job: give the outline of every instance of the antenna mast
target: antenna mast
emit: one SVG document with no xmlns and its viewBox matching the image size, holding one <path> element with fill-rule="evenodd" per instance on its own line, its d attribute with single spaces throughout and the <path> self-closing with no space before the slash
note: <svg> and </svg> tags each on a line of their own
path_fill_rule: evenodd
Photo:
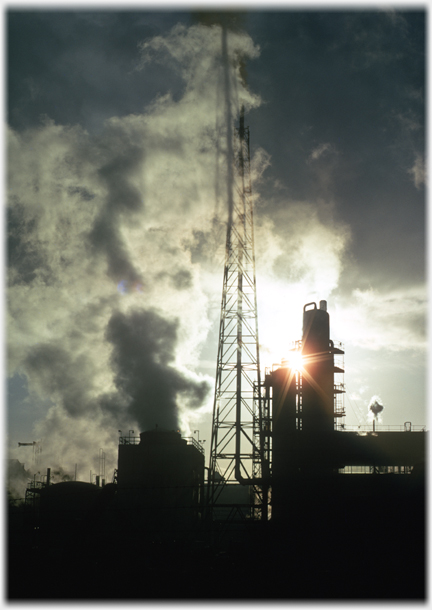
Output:
<svg viewBox="0 0 432 610">
<path fill-rule="evenodd" d="M 249 516 L 267 520 L 268 462 L 268 440 L 264 436 L 266 418 L 262 411 L 259 351 L 253 223 L 253 212 L 250 167 L 249 128 L 244 126 L 244 107 L 241 108 L 239 124 L 233 147 L 229 70 L 227 58 L 227 34 L 225 26 L 222 31 L 222 57 L 224 61 L 228 164 L 227 179 L 228 218 L 221 309 L 209 471 L 208 504 L 212 514 L 217 503 L 224 504 L 223 491 L 227 486 L 238 483 L 251 487 Z"/>
</svg>

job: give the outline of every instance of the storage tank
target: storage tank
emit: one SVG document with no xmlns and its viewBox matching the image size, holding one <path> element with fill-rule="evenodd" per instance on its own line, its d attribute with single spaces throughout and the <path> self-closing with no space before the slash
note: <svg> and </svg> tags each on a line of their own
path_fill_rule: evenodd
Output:
<svg viewBox="0 0 432 610">
<path fill-rule="evenodd" d="M 40 491 L 40 530 L 44 543 L 48 545 L 65 545 L 75 543 L 88 532 L 87 528 L 90 514 L 97 502 L 102 490 L 93 484 L 80 481 L 66 481 L 51 485 L 42 487 Z"/>
<path fill-rule="evenodd" d="M 184 439 L 177 431 L 157 429 L 140 433 L 139 443 L 131 442 L 132 439 L 122 438 L 119 445 L 118 466 L 118 503 L 132 516 L 133 526 L 136 530 L 146 531 L 157 539 L 175 537 L 184 532 L 191 531 L 201 519 L 204 478 L 204 453 L 201 446 L 193 439 Z"/>
</svg>

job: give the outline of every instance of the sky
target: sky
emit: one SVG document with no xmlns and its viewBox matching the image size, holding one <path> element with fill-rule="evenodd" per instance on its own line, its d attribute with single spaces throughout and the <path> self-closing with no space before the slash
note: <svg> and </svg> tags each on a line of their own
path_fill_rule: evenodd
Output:
<svg viewBox="0 0 432 610">
<path fill-rule="evenodd" d="M 6 277 L 7 405 L 6 433 L 9 456 L 34 469 L 31 447 L 18 447 L 18 442 L 40 442 L 39 467 L 72 474 L 75 468 L 83 481 L 98 470 L 99 449 L 105 451 L 107 479 L 116 467 L 118 437 L 160 426 L 203 440 L 208 462 L 225 245 L 226 218 L 221 30 L 212 17 L 183 10 L 123 9 L 110 6 L 102 10 L 13 8 L 6 11 L 7 268 Z M 233 113 L 243 104 L 250 133 L 260 354 L 263 370 L 284 358 L 292 342 L 301 338 L 303 305 L 327 299 L 332 339 L 345 345 L 345 425 L 368 424 L 368 405 L 379 397 L 382 426 L 426 425 L 426 314 L 427 308 L 425 226 L 425 10 L 305 9 L 285 7 L 272 10 L 254 7 L 230 16 L 228 51 L 233 81 Z"/>
</svg>

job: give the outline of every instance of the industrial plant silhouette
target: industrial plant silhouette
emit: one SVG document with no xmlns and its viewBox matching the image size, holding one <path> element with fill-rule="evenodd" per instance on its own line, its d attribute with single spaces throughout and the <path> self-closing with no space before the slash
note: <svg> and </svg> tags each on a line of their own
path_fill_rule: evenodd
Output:
<svg viewBox="0 0 432 610">
<path fill-rule="evenodd" d="M 329 315 L 325 300 L 303 306 L 303 334 L 285 361 L 260 374 L 249 141 L 249 131 L 244 122 L 244 108 L 239 108 L 239 128 L 232 130 L 232 101 L 226 27 L 221 27 L 226 136 L 228 220 L 209 464 L 206 468 L 202 445 L 193 438 L 182 438 L 178 431 L 159 427 L 119 438 L 118 464 L 111 481 L 99 475 L 95 484 L 73 480 L 52 484 L 50 468 L 44 481 L 31 481 L 23 505 L 8 507 L 8 596 L 10 600 L 221 599 L 425 599 L 425 453 L 427 432 L 404 422 L 400 431 L 382 431 L 377 425 L 349 430 L 343 423 L 343 346 L 331 340 Z"/>
<path fill-rule="evenodd" d="M 334 398 L 340 387 L 333 378 L 342 371 L 334 359 L 344 351 L 330 340 L 327 304 L 322 300 L 318 308 L 313 302 L 304 307 L 301 367 L 293 368 L 287 361 L 267 372 L 263 384 L 271 418 L 265 425 L 271 449 L 267 510 L 258 510 L 254 486 L 219 480 L 220 491 L 214 503 L 206 480 L 203 447 L 194 439 L 183 439 L 178 432 L 156 428 L 134 436 L 119 437 L 118 464 L 112 483 L 98 478 L 94 484 L 74 480 L 52 484 L 49 469 L 45 482 L 33 482 L 26 492 L 26 504 L 9 510 L 8 595 L 10 599 L 327 599 L 422 599 L 425 595 L 425 443 L 428 432 L 414 430 L 407 422 L 401 431 L 362 430 L 350 431 L 334 423 L 342 418 Z"/>
</svg>

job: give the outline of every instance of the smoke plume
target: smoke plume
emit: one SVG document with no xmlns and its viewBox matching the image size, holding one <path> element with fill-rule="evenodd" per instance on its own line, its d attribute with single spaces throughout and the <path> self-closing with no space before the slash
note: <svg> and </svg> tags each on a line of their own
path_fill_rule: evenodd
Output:
<svg viewBox="0 0 432 610">
<path fill-rule="evenodd" d="M 16 459 L 9 459 L 7 462 L 7 485 L 9 501 L 22 500 L 25 498 L 25 492 L 28 485 L 28 482 L 31 477 L 31 472 L 25 469 L 24 465 Z"/>
<path fill-rule="evenodd" d="M 384 407 L 384 406 L 380 397 L 375 395 L 371 398 L 371 399 L 368 406 L 368 411 L 369 417 L 378 420 L 382 418 L 382 414 Z"/>
<path fill-rule="evenodd" d="M 142 431 L 157 427 L 173 430 L 179 428 L 178 403 L 179 398 L 187 407 L 196 408 L 202 404 L 209 390 L 209 386 L 205 380 L 199 382 L 188 379 L 174 367 L 178 322 L 166 320 L 155 311 L 134 311 L 127 315 L 120 313 L 113 314 L 107 328 L 106 338 L 113 346 L 111 361 L 115 374 L 114 381 L 118 390 L 127 397 L 128 403 L 127 409 Z"/>
<path fill-rule="evenodd" d="M 208 388 L 214 383 L 208 375 L 199 370 L 203 345 L 218 314 L 212 304 L 219 303 L 222 262 L 217 257 L 224 244 L 215 243 L 213 215 L 216 191 L 226 192 L 226 169 L 221 162 L 215 186 L 215 150 L 225 134 L 224 115 L 216 100 L 222 74 L 221 27 L 198 24 L 189 28 L 179 25 L 166 34 L 142 42 L 131 78 L 145 79 L 149 65 L 162 64 L 185 83 L 181 94 L 175 100 L 170 93 L 158 96 L 140 113 L 108 119 L 99 133 L 88 132 L 79 125 L 59 125 L 46 116 L 38 127 L 8 132 L 8 263 L 8 375 L 24 379 L 33 428 L 27 432 L 44 447 L 39 470 L 49 467 L 69 473 L 85 479 L 98 469 L 98 449 L 105 451 L 107 473 L 116 466 L 118 429 L 144 430 L 158 426 L 190 433 L 190 421 L 197 428 L 201 409 L 210 409 Z M 241 103 L 248 109 L 259 105 L 259 98 L 247 90 L 240 74 L 239 58 L 257 58 L 259 51 L 245 32 L 230 32 L 224 60 L 232 69 L 232 86 L 237 98 L 232 108 Z M 20 457 L 11 440 L 11 456 Z"/>
<path fill-rule="evenodd" d="M 97 471 L 99 448 L 105 451 L 107 472 L 116 465 L 118 429 L 179 428 L 189 435 L 212 409 L 208 385 L 213 385 L 223 265 L 225 230 L 219 230 L 228 216 L 227 186 L 233 187 L 226 161 L 232 155 L 229 119 L 235 120 L 242 105 L 246 113 L 260 105 L 260 98 L 245 85 L 244 62 L 259 57 L 259 49 L 248 35 L 230 25 L 225 31 L 223 48 L 221 25 L 178 25 L 165 35 L 144 40 L 130 78 L 145 79 L 156 64 L 183 81 L 183 87 L 174 97 L 168 87 L 139 113 L 109 118 L 98 133 L 88 132 L 79 125 L 58 125 L 46 116 L 38 127 L 8 132 L 8 375 L 26 379 L 27 403 L 33 408 L 31 436 L 43 445 L 43 468 L 60 466 L 72 474 L 77 463 L 78 478 Z M 292 302 L 292 294 L 300 294 L 298 308 L 310 300 L 297 289 L 301 279 L 310 298 L 312 285 L 322 299 L 337 285 L 347 234 L 336 220 L 331 203 L 297 202 L 281 198 L 270 221 L 257 190 L 270 157 L 259 149 L 251 159 L 256 226 L 258 292 L 266 301 L 259 306 L 261 327 L 266 335 L 266 318 L 275 329 L 274 307 Z M 288 298 L 281 291 L 280 280 L 291 290 Z M 215 223 L 214 208 L 222 212 Z M 286 310 L 276 315 L 286 321 Z M 304 237 L 295 240 L 294 231 Z M 273 284 L 265 287 L 264 278 Z"/>
</svg>

